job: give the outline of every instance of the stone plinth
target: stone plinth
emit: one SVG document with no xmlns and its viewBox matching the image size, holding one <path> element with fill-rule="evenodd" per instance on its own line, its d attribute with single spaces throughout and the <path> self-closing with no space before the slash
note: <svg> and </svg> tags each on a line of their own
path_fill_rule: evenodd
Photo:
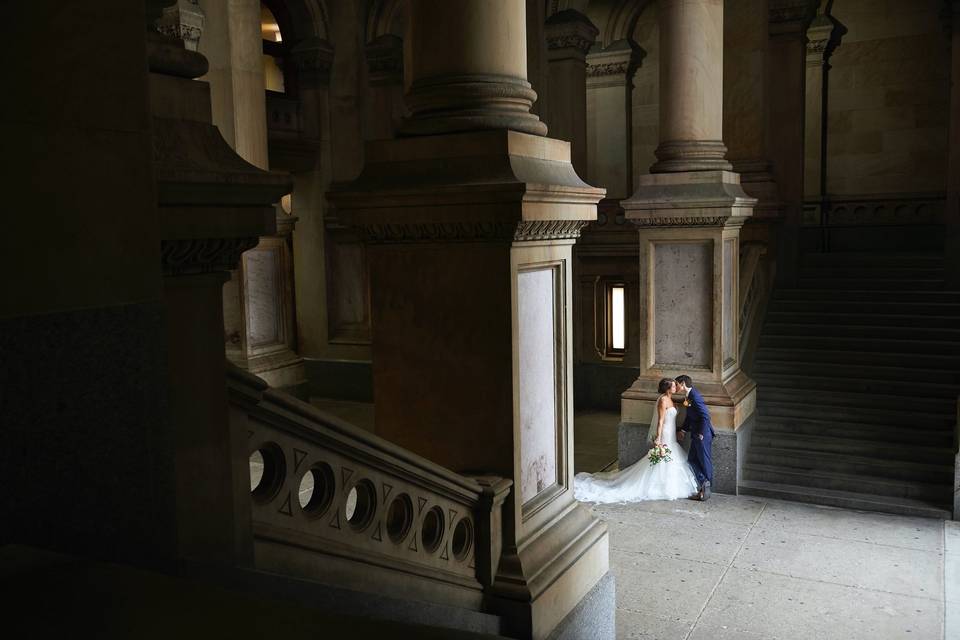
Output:
<svg viewBox="0 0 960 640">
<path fill-rule="evenodd" d="M 622 203 L 628 219 L 639 227 L 641 375 L 622 396 L 622 423 L 649 425 L 658 394 L 656 385 L 661 378 L 689 374 L 707 402 L 718 437 L 715 448 L 724 434 L 734 434 L 755 411 L 755 384 L 739 367 L 739 230 L 751 215 L 755 200 L 744 193 L 736 173 L 724 171 L 705 171 L 688 173 L 653 174 L 641 176 L 637 195 Z M 725 465 L 719 455 L 715 466 Z"/>
<path fill-rule="evenodd" d="M 572 498 L 572 302 L 571 249 L 582 227 L 594 218 L 603 190 L 587 186 L 572 169 L 569 143 L 511 131 L 494 131 L 380 141 L 367 144 L 365 172 L 353 183 L 336 185 L 328 196 L 344 222 L 359 229 L 368 245 L 373 335 L 373 371 L 377 434 L 455 471 L 492 473 L 511 479 L 515 486 L 504 506 L 504 548 L 488 594 L 491 609 L 504 617 L 505 633 L 517 637 L 546 638 L 608 571 L 606 529 Z"/>
</svg>

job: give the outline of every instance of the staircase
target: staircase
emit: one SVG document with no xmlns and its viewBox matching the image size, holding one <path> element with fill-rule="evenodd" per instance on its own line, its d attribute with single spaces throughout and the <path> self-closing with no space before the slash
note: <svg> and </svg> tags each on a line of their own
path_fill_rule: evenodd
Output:
<svg viewBox="0 0 960 640">
<path fill-rule="evenodd" d="M 954 432 L 960 388 L 960 292 L 943 290 L 943 256 L 938 254 L 824 253 L 805 255 L 798 289 L 778 290 L 771 301 L 752 372 L 758 384 L 758 421 L 748 448 L 739 491 L 744 494 L 867 510 L 950 519 L 954 476 Z"/>
</svg>

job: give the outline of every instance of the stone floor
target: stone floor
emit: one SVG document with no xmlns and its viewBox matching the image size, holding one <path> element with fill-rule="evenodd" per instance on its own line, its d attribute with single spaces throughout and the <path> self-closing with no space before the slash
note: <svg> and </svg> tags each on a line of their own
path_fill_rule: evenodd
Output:
<svg viewBox="0 0 960 640">
<path fill-rule="evenodd" d="M 716 495 L 708 502 L 684 501 L 592 506 L 595 513 L 608 523 L 611 539 L 611 566 L 617 581 L 617 637 L 671 640 L 819 640 L 960 639 L 960 523 L 854 511 L 746 497 Z"/>
</svg>

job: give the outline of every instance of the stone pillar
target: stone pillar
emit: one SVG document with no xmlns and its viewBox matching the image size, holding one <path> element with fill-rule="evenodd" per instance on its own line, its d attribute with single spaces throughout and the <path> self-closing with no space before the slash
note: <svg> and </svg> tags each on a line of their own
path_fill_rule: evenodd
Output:
<svg viewBox="0 0 960 640">
<path fill-rule="evenodd" d="M 633 193 L 632 110 L 632 78 L 646 53 L 635 43 L 628 39 L 616 42 L 603 49 L 594 48 L 587 56 L 587 141 L 588 181 L 604 186 L 610 199 L 622 199 Z"/>
<path fill-rule="evenodd" d="M 552 15 L 546 22 L 546 37 L 548 53 L 551 94 L 546 116 L 552 137 L 571 142 L 573 166 L 579 175 L 587 175 L 587 149 L 586 56 L 599 32 L 586 16 L 573 9 L 567 9 Z"/>
<path fill-rule="evenodd" d="M 366 117 L 365 137 L 372 140 L 392 138 L 406 115 L 403 91 L 403 40 L 391 34 L 386 34 L 367 44 L 365 48 L 369 82 L 369 95 L 365 105 Z"/>
<path fill-rule="evenodd" d="M 717 433 L 714 443 L 715 490 L 735 494 L 739 466 L 738 437 L 749 429 L 755 404 L 755 385 L 739 366 L 739 231 L 751 214 L 756 200 L 744 194 L 738 175 L 730 170 L 722 140 L 723 0 L 662 0 L 659 13 L 661 42 L 661 117 L 660 144 L 651 174 L 641 176 L 637 192 L 622 204 L 628 218 L 640 228 L 641 375 L 622 397 L 622 430 L 648 425 L 657 397 L 657 380 L 689 373 L 708 403 Z"/>
<path fill-rule="evenodd" d="M 768 120 L 769 116 L 768 65 L 769 39 L 767 31 L 769 0 L 726 0 L 724 12 L 724 77 L 723 138 L 729 147 L 727 156 L 740 177 L 745 192 L 758 200 L 750 226 L 756 226 L 756 221 L 780 218 L 781 211 L 770 159 Z"/>
<path fill-rule="evenodd" d="M 945 258 L 945 274 L 948 287 L 955 290 L 960 289 L 960 2 L 952 0 L 948 4 L 945 14 L 951 45 L 951 70 L 952 76 L 950 104 L 949 145 L 946 192 L 947 196 L 945 211 L 946 223 Z"/>
<path fill-rule="evenodd" d="M 814 18 L 807 31 L 805 118 L 804 190 L 806 199 L 821 199 L 827 195 L 826 172 L 826 159 L 827 119 L 830 58 L 846 29 L 831 16 L 821 13 Z"/>
<path fill-rule="evenodd" d="M 166 327 L 169 403 L 172 431 L 178 556 L 201 564 L 242 565 L 252 563 L 248 455 L 245 434 L 233 433 L 229 423 L 226 385 L 222 286 L 244 251 L 257 244 L 259 236 L 275 232 L 274 203 L 291 188 L 285 175 L 266 173 L 243 161 L 231 150 L 211 120 L 209 84 L 192 80 L 207 68 L 203 56 L 184 49 L 181 42 L 152 33 L 150 50 L 150 90 L 155 174 L 157 186 Z"/>
<path fill-rule="evenodd" d="M 804 194 L 805 83 L 806 27 L 812 16 L 812 0 L 770 0 L 769 25 L 769 137 L 777 142 L 770 145 L 770 156 L 773 162 L 773 172 L 783 209 L 783 216 L 777 246 L 777 279 L 782 285 L 791 286 L 795 283 L 799 265 L 799 237 Z"/>
<path fill-rule="evenodd" d="M 278 209 L 278 236 L 267 237 L 242 258 L 239 268 L 224 287 L 225 338 L 229 360 L 256 374 L 273 386 L 292 387 L 305 381 L 303 361 L 293 350 L 295 343 L 295 316 L 290 252 L 285 250 L 295 221 Z M 256 0 L 208 0 L 204 6 L 206 13 L 205 29 L 198 48 L 209 60 L 209 71 L 204 77 L 210 84 L 214 123 L 234 150 L 247 162 L 264 170 L 268 165 L 267 125 L 260 22 L 260 3 Z"/>
<path fill-rule="evenodd" d="M 606 527 L 573 499 L 572 433 L 571 248 L 580 230 L 594 218 L 603 190 L 585 185 L 572 168 L 569 143 L 534 135 L 544 129 L 529 109 L 534 97 L 525 78 L 524 0 L 413 0 L 409 5 L 410 28 L 404 42 L 411 114 L 404 131 L 429 134 L 367 143 L 366 165 L 358 180 L 334 185 L 329 197 L 344 222 L 361 230 L 368 245 L 373 329 L 373 369 L 377 434 L 455 471 L 494 473 L 514 481 L 503 511 L 503 550 L 486 594 L 490 609 L 503 617 L 505 636 L 546 639 L 561 623 L 577 625 L 600 609 L 612 639 L 612 599 L 598 597 L 567 617 L 592 590 L 606 594 L 600 581 L 609 569 Z"/>
</svg>

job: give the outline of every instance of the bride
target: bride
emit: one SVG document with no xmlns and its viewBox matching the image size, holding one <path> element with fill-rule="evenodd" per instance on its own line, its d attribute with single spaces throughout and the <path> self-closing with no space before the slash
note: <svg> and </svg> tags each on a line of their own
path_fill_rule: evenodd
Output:
<svg viewBox="0 0 960 640">
<path fill-rule="evenodd" d="M 695 475 L 688 464 L 686 451 L 680 447 L 676 437 L 676 421 L 677 409 L 671 397 L 676 390 L 676 382 L 668 377 L 659 382 L 658 389 L 660 394 L 652 420 L 648 439 L 656 446 L 664 445 L 670 449 L 670 461 L 664 460 L 656 464 L 651 464 L 649 451 L 641 460 L 623 470 L 605 473 L 580 473 L 575 476 L 574 495 L 580 501 L 604 503 L 655 500 L 671 500 L 691 497 L 699 492 Z"/>
</svg>

